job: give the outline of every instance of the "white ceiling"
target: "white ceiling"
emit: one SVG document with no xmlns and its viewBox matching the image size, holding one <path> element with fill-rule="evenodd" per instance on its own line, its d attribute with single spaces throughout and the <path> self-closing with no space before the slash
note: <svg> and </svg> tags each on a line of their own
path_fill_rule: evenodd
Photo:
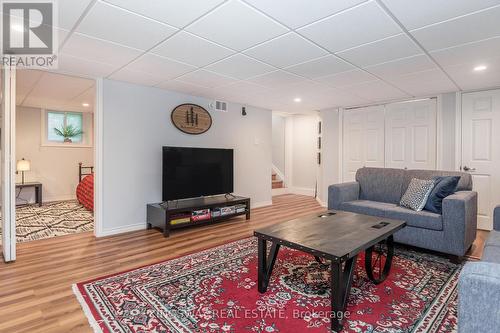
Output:
<svg viewBox="0 0 500 333">
<path fill-rule="evenodd" d="M 33 70 L 17 70 L 16 89 L 16 103 L 18 106 L 70 111 L 93 112 L 95 91 L 94 81 L 92 80 L 49 72 Z M 89 104 L 85 107 L 83 104 Z"/>
<path fill-rule="evenodd" d="M 302 111 L 363 104 L 453 91 L 486 88 L 500 86 L 500 0 L 305 0 L 84 0 L 64 0 L 59 7 L 60 34 L 63 38 L 60 50 L 60 72 L 93 77 L 105 77 L 192 94 L 250 104 L 280 111 Z M 488 65 L 487 71 L 474 72 L 473 68 L 478 65 Z M 302 98 L 301 104 L 293 102 L 296 97 Z"/>
</svg>

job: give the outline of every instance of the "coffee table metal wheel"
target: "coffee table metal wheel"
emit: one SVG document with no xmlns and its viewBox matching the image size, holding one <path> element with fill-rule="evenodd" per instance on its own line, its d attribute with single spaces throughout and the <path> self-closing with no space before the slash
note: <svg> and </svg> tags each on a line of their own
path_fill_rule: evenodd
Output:
<svg viewBox="0 0 500 333">
<path fill-rule="evenodd" d="M 391 236 L 386 239 L 367 249 L 365 255 L 365 267 L 368 277 L 373 283 L 378 284 L 382 283 L 386 278 L 390 271 L 393 257 L 394 253 L 394 247 L 393 236 Z"/>
</svg>

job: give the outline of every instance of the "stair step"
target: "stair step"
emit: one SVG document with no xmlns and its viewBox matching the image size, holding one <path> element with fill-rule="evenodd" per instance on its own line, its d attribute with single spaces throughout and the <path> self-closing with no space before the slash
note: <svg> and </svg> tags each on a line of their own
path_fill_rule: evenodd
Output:
<svg viewBox="0 0 500 333">
<path fill-rule="evenodd" d="M 283 181 L 279 180 L 273 180 L 272 183 L 272 189 L 281 188 L 283 188 Z"/>
<path fill-rule="evenodd" d="M 272 178 L 273 182 L 275 180 L 277 180 L 277 174 L 272 174 Z"/>
</svg>

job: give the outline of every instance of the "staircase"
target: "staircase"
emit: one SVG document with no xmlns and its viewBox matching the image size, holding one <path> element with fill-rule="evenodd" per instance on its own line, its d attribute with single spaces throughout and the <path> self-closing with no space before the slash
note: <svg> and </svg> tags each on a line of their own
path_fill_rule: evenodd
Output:
<svg viewBox="0 0 500 333">
<path fill-rule="evenodd" d="M 277 175 L 273 171 L 272 176 L 272 189 L 284 188 L 283 180 L 280 180 Z"/>
</svg>

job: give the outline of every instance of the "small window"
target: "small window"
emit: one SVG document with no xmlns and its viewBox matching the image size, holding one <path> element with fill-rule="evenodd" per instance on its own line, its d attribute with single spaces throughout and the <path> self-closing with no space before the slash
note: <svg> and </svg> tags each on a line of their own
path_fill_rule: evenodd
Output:
<svg viewBox="0 0 500 333">
<path fill-rule="evenodd" d="M 58 132 L 63 132 L 63 129 L 70 127 L 76 132 L 83 132 L 83 114 L 75 112 L 69 112 L 47 111 L 47 141 L 52 142 L 70 142 L 80 144 L 83 140 L 82 133 L 71 137 L 66 138 Z"/>
</svg>

